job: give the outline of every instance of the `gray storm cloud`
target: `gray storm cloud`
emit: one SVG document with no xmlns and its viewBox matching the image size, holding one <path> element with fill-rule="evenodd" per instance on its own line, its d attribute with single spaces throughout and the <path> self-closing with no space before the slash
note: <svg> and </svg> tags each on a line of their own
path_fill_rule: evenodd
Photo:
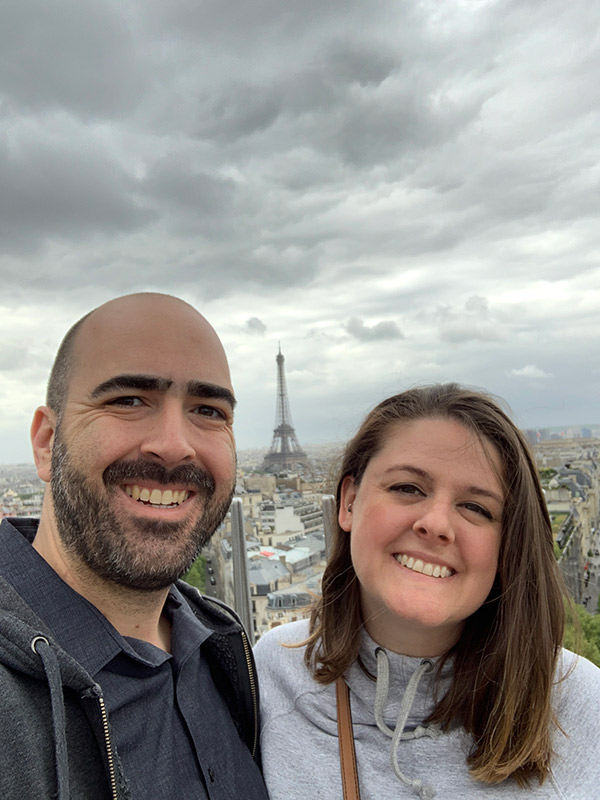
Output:
<svg viewBox="0 0 600 800">
<path fill-rule="evenodd" d="M 599 390 L 600 241 L 597 112 L 600 102 L 597 8 L 583 0 L 545 2 L 425 3 L 259 0 L 252 3 L 77 0 L 5 0 L 0 9 L 0 252 L 3 407 L 6 420 L 22 419 L 24 440 L 30 411 L 42 397 L 52 352 L 70 322 L 112 295 L 146 289 L 176 293 L 198 306 L 216 326 L 225 343 L 236 379 L 238 442 L 255 444 L 264 408 L 268 439 L 274 398 L 276 341 L 284 341 L 291 395 L 303 398 L 292 411 L 301 442 L 346 436 L 367 406 L 402 387 L 434 380 L 459 380 L 505 396 L 526 425 L 594 419 Z"/>
</svg>

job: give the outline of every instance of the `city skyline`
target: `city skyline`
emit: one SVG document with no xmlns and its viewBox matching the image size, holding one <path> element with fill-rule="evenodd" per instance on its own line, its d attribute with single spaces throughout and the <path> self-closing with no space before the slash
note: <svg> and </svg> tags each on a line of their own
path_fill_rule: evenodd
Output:
<svg viewBox="0 0 600 800">
<path fill-rule="evenodd" d="M 537 440 L 543 442 L 553 439 L 574 440 L 581 439 L 584 443 L 587 438 L 600 439 L 600 422 L 594 423 L 553 426 L 542 428 L 522 428 L 526 434 L 537 431 L 544 435 Z M 304 448 L 310 465 L 315 459 L 319 462 L 330 459 L 336 459 L 346 443 L 346 440 L 316 440 L 310 439 Z M 263 467 L 262 462 L 270 447 L 270 442 L 244 447 L 236 446 L 239 461 L 238 466 L 242 472 L 255 469 L 261 471 Z M 0 469 L 15 466 L 30 467 L 35 470 L 32 454 L 20 460 L 4 461 L 0 453 Z M 360 424 L 361 420 L 357 420 L 356 428 Z M 535 444 L 532 438 L 529 444 Z"/>
<path fill-rule="evenodd" d="M 43 402 L 48 371 L 61 338 L 74 321 L 95 306 L 119 294 L 148 290 L 172 293 L 192 303 L 215 325 L 228 353 L 237 397 L 236 428 L 239 449 L 269 446 L 275 420 L 278 341 L 284 355 L 293 423 L 301 445 L 348 440 L 369 408 L 388 395 L 422 383 L 456 381 L 488 390 L 506 401 L 522 429 L 595 424 L 600 393 L 600 209 L 596 200 L 600 183 L 598 9 L 587 2 L 519 4 L 505 0 L 451 0 L 447 3 L 277 2 L 195 4 L 101 0 L 7 1 L 0 11 L 0 115 L 0 204 L 0 463 L 30 462 L 29 425 L 35 407 Z"/>
</svg>

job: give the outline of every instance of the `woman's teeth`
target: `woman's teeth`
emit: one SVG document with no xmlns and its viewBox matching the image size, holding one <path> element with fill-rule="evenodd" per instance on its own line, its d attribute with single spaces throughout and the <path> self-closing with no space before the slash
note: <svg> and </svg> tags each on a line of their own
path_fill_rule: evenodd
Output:
<svg viewBox="0 0 600 800">
<path fill-rule="evenodd" d="M 455 574 L 453 570 L 445 566 L 425 562 L 420 559 L 416 559 L 403 554 L 395 554 L 396 560 L 402 565 L 413 571 L 437 578 L 445 578 Z"/>
</svg>

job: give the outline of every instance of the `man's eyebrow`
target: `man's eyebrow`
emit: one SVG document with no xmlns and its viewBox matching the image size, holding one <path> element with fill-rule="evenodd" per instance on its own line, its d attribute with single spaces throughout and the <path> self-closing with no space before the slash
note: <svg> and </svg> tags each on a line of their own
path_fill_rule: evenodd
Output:
<svg viewBox="0 0 600 800">
<path fill-rule="evenodd" d="M 166 392 L 172 384 L 171 380 L 148 375 L 136 374 L 121 374 L 110 378 L 95 387 L 91 394 L 91 398 L 96 398 L 102 395 L 115 390 L 134 390 Z"/>
<path fill-rule="evenodd" d="M 194 380 L 187 383 L 187 394 L 192 397 L 211 399 L 217 399 L 225 401 L 233 408 L 236 406 L 236 400 L 232 392 L 226 388 L 215 384 Z"/>
<path fill-rule="evenodd" d="M 110 392 L 117 390 L 135 390 L 157 392 L 165 392 L 172 386 L 173 381 L 166 378 L 140 374 L 121 374 L 110 378 L 95 387 L 91 394 L 92 398 L 96 398 Z M 206 382 L 191 380 L 186 385 L 186 391 L 189 397 L 225 400 L 233 409 L 237 403 L 233 394 L 228 388 Z"/>
</svg>

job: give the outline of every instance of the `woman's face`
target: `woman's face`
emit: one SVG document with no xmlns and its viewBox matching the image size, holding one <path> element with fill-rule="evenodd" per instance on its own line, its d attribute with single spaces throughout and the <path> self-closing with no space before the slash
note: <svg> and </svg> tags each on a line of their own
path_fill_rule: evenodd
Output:
<svg viewBox="0 0 600 800">
<path fill-rule="evenodd" d="M 359 485 L 349 478 L 343 481 L 339 519 L 342 529 L 350 532 L 351 557 L 360 585 L 363 616 L 367 630 L 375 641 L 391 650 L 414 656 L 434 656 L 445 652 L 459 639 L 465 620 L 483 604 L 491 589 L 497 570 L 501 531 L 500 523 L 504 499 L 499 455 L 491 443 L 479 440 L 458 422 L 449 419 L 426 418 L 392 426 L 384 438 L 384 446 L 369 462 Z"/>
</svg>

